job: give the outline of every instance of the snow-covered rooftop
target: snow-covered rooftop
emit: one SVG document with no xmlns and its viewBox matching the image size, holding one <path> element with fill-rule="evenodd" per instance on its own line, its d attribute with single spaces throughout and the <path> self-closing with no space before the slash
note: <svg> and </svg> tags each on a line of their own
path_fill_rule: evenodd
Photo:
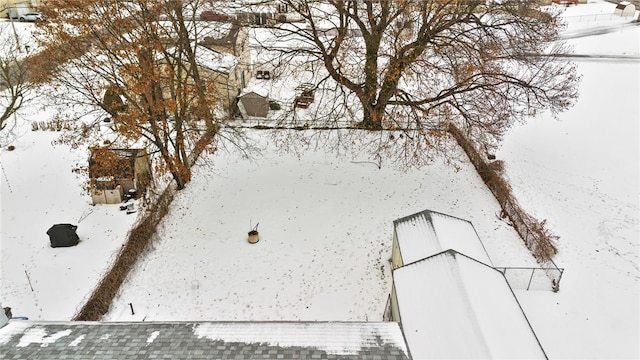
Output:
<svg viewBox="0 0 640 360">
<path fill-rule="evenodd" d="M 238 96 L 239 97 L 252 93 L 254 93 L 260 96 L 267 98 L 269 97 L 269 90 L 263 87 L 259 86 L 255 84 L 249 84 L 248 86 L 244 88 Z"/>
<path fill-rule="evenodd" d="M 210 70 L 226 74 L 231 73 L 240 60 L 237 57 L 226 53 L 216 51 L 199 45 L 195 53 L 196 61 L 200 66 Z"/>
<path fill-rule="evenodd" d="M 427 210 L 394 221 L 394 228 L 404 265 L 408 264 L 439 253 L 445 250 L 452 249 L 491 266 L 491 261 L 484 247 L 473 226 L 470 221 Z"/>
<path fill-rule="evenodd" d="M 450 250 L 415 263 L 398 268 L 393 273 L 394 283 L 402 327 L 413 359 L 448 359 L 452 358 L 467 359 L 527 359 L 546 358 L 546 355 L 505 278 L 499 271 L 452 250 Z"/>
<path fill-rule="evenodd" d="M 0 356 L 4 359 L 104 359 L 164 358 L 181 359 L 323 359 L 409 359 L 406 345 L 398 323 L 388 322 L 184 322 L 47 322 L 13 321 L 0 330 Z"/>
<path fill-rule="evenodd" d="M 199 22 L 198 33 L 200 40 L 208 38 L 215 39 L 221 39 L 227 37 L 229 37 L 234 27 L 231 22 L 209 21 Z M 237 26 L 236 29 L 237 32 Z"/>
</svg>

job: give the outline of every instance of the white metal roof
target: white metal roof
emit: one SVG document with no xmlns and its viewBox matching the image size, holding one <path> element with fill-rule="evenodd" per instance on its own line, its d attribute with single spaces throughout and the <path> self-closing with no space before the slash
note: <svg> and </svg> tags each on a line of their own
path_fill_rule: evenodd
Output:
<svg viewBox="0 0 640 360">
<path fill-rule="evenodd" d="M 450 250 L 426 259 L 395 269 L 393 275 L 402 326 L 412 358 L 417 359 L 448 359 L 452 358 L 477 359 L 497 358 L 502 359 L 534 359 L 547 358 L 540 344 L 504 276 L 497 270 L 454 251 Z"/>
<path fill-rule="evenodd" d="M 484 247 L 473 226 L 469 221 L 427 210 L 394 221 L 394 226 L 404 265 L 439 253 L 450 248 L 486 264 L 493 265 Z"/>
</svg>

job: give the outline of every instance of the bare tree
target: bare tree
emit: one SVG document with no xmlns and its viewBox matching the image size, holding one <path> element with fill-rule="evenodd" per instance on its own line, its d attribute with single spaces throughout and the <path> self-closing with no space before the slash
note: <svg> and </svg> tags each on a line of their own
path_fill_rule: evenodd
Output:
<svg viewBox="0 0 640 360">
<path fill-rule="evenodd" d="M 100 128 L 105 114 L 114 119 L 112 129 L 118 135 L 121 143 L 134 144 L 145 144 L 149 153 L 158 153 L 162 161 L 156 169 L 170 173 L 178 188 L 182 190 L 191 177 L 190 166 L 194 159 L 193 153 L 198 153 L 211 143 L 220 130 L 220 120 L 211 112 L 216 105 L 215 91 L 201 79 L 196 61 L 198 23 L 194 22 L 198 1 L 134 1 L 100 0 L 89 3 L 82 1 L 53 0 L 48 3 L 47 20 L 39 39 L 47 46 L 46 61 L 57 65 L 50 72 L 53 82 L 61 91 L 57 101 L 62 104 L 73 104 L 65 115 L 69 117 L 88 117 L 92 111 L 96 113 L 92 122 L 82 124 L 80 133 L 66 138 L 67 142 L 86 141 L 90 132 Z M 83 105 L 80 113 L 77 105 Z"/>
<path fill-rule="evenodd" d="M 32 97 L 34 85 L 29 80 L 29 64 L 25 59 L 28 54 L 25 49 L 21 49 L 21 38 L 20 34 L 15 33 L 7 23 L 0 26 L 0 131 L 5 130 L 18 110 L 26 104 Z M 22 39 L 23 44 L 26 41 Z"/>
<path fill-rule="evenodd" d="M 375 131 L 388 130 L 388 135 L 380 135 L 373 151 L 404 159 L 411 163 L 421 163 L 427 158 L 429 150 L 437 149 L 450 124 L 460 128 L 481 148 L 491 149 L 498 144 L 506 130 L 516 121 L 522 121 L 544 109 L 556 114 L 572 105 L 577 96 L 576 86 L 579 79 L 573 65 L 551 55 L 564 51 L 558 35 L 562 28 L 558 12 L 535 1 L 522 0 L 281 0 L 278 9 L 286 14 L 275 20 L 286 21 L 287 16 L 301 21 L 273 25 L 272 32 L 278 39 L 277 43 L 261 42 L 264 49 L 277 55 L 277 63 L 289 66 L 297 61 L 321 64 L 323 68 L 312 67 L 316 73 L 311 80 L 316 89 L 328 98 L 304 124 L 321 128 L 345 128 L 344 119 L 349 120 L 349 127 Z"/>
</svg>

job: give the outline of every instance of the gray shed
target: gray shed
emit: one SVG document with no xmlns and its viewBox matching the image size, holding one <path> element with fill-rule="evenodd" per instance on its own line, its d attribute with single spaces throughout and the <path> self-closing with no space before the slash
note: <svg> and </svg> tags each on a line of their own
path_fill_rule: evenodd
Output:
<svg viewBox="0 0 640 360">
<path fill-rule="evenodd" d="M 243 118 L 252 117 L 259 117 L 266 118 L 269 110 L 269 100 L 268 96 L 259 94 L 253 91 L 250 91 L 239 96 L 238 107 L 241 113 Z"/>
</svg>

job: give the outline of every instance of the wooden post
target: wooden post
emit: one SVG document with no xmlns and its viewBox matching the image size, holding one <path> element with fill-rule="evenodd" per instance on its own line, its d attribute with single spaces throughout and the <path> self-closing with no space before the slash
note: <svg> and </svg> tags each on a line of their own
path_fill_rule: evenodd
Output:
<svg viewBox="0 0 640 360">
<path fill-rule="evenodd" d="M 534 269 L 536 268 L 532 269 L 532 273 L 527 287 L 527 290 L 529 290 L 531 282 L 532 282 L 532 279 L 534 275 L 536 269 Z"/>
<path fill-rule="evenodd" d="M 28 282 L 30 286 L 32 293 L 34 290 L 32 286 L 29 275 L 26 269 L 24 270 L 26 275 L 26 276 L 28 280 Z"/>
</svg>

